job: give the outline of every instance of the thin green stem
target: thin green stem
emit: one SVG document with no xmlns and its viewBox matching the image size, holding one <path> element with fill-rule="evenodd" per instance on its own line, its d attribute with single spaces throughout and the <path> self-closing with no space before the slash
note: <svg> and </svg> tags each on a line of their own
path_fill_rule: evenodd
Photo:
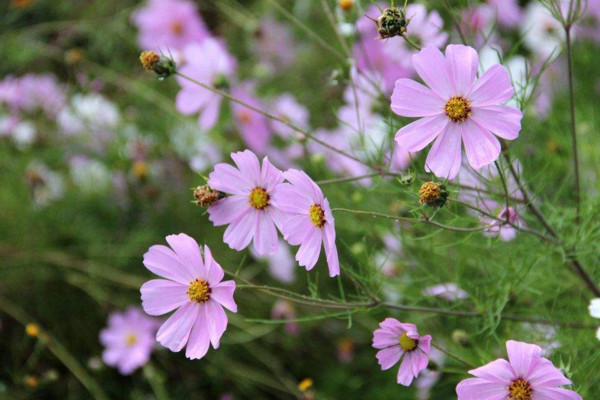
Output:
<svg viewBox="0 0 600 400">
<path fill-rule="evenodd" d="M 506 223 L 510 223 L 509 201 L 509 194 L 507 184 L 503 173 L 497 160 L 494 163 L 496 167 L 501 180 L 505 196 L 506 212 Z"/>
<path fill-rule="evenodd" d="M 576 208 L 576 224 L 579 225 L 581 220 L 581 189 L 579 165 L 578 147 L 575 116 L 574 93 L 574 84 L 573 80 L 571 30 L 571 25 L 565 26 L 568 70 L 569 103 L 570 113 L 570 130 L 572 146 L 574 175 L 575 180 L 574 185 Z"/>
<path fill-rule="evenodd" d="M 475 366 L 461 358 L 441 347 L 432 342 L 431 346 L 435 348 L 441 352 L 452 358 L 468 367 L 469 368 L 474 370 Z"/>
</svg>

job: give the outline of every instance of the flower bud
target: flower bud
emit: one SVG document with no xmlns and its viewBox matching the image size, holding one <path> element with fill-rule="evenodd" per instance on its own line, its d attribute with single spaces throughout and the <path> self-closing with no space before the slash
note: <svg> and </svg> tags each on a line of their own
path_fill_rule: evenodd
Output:
<svg viewBox="0 0 600 400">
<path fill-rule="evenodd" d="M 419 191 L 420 201 L 421 204 L 425 204 L 432 207 L 443 207 L 447 201 L 449 193 L 446 189 L 445 185 L 432 182 L 425 182 L 421 187 Z"/>
<path fill-rule="evenodd" d="M 158 75 L 160 80 L 163 80 L 174 74 L 176 71 L 176 63 L 172 59 L 162 55 L 160 55 L 153 51 L 143 51 L 140 56 L 140 61 L 142 65 L 146 71 L 154 71 Z"/>
</svg>

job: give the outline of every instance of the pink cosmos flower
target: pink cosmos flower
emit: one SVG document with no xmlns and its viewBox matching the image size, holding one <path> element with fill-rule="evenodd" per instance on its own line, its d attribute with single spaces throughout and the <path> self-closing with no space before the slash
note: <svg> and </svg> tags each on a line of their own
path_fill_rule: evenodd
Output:
<svg viewBox="0 0 600 400">
<path fill-rule="evenodd" d="M 273 113 L 282 119 L 292 124 L 301 129 L 308 130 L 310 115 L 308 110 L 302 105 L 297 102 L 293 95 L 285 93 L 279 96 L 273 103 Z M 291 138 L 297 132 L 290 127 L 281 122 L 275 121 L 271 122 L 274 131 L 284 139 Z"/>
<path fill-rule="evenodd" d="M 406 386 L 410 386 L 414 378 L 418 376 L 420 371 L 424 370 L 428 364 L 428 355 L 430 351 L 431 339 L 431 335 L 420 336 L 415 325 L 407 323 L 402 323 L 393 318 L 387 318 L 379 324 L 380 328 L 374 331 L 373 342 L 373 347 L 380 350 L 376 356 L 383 371 L 392 367 L 402 358 L 399 370 L 397 376 L 397 383 Z"/>
<path fill-rule="evenodd" d="M 337 249 L 335 242 L 336 235 L 333 216 L 328 201 L 324 196 L 321 190 L 305 172 L 294 169 L 290 169 L 283 174 L 289 183 L 282 184 L 273 199 L 273 204 L 286 214 L 280 228 L 285 240 L 292 245 L 300 245 L 295 259 L 309 271 L 315 266 L 321 251 L 321 243 L 324 247 L 329 269 L 330 278 L 339 275 L 340 271 Z"/>
<path fill-rule="evenodd" d="M 216 39 L 209 38 L 198 44 L 191 44 L 183 49 L 183 58 L 186 62 L 178 69 L 182 74 L 210 86 L 219 87 L 223 81 L 232 77 L 235 71 L 235 60 L 227 51 L 224 44 Z M 201 129 L 206 130 L 211 129 L 216 123 L 218 119 L 222 97 L 197 85 L 177 75 L 178 81 L 182 88 L 176 98 L 176 107 L 178 111 L 186 115 L 200 112 L 199 123 Z"/>
<path fill-rule="evenodd" d="M 252 240 L 258 255 L 273 254 L 277 253 L 278 241 L 276 226 L 281 228 L 281 213 L 278 206 L 274 204 L 274 198 L 280 189 L 284 179 L 282 172 L 272 165 L 266 156 L 263 160 L 262 169 L 256 155 L 249 150 L 230 154 L 238 168 L 224 163 L 217 164 L 209 176 L 208 185 L 216 190 L 231 195 L 218 201 L 208 208 L 209 219 L 215 226 L 228 225 L 224 235 L 224 241 L 233 249 L 240 251 L 248 246 Z"/>
<path fill-rule="evenodd" d="M 139 308 L 132 307 L 123 312 L 115 312 L 110 315 L 108 321 L 108 327 L 100 332 L 100 342 L 105 348 L 101 358 L 107 365 L 118 368 L 119 372 L 123 375 L 130 375 L 138 368 L 146 364 L 150 357 L 154 343 L 154 336 L 158 326 L 157 321 L 143 314 Z"/>
<path fill-rule="evenodd" d="M 509 361 L 499 359 L 479 368 L 468 372 L 477 378 L 471 378 L 461 381 L 456 389 L 458 400 L 498 400 L 502 399 L 517 400 L 583 400 L 576 392 L 558 387 L 558 386 L 571 385 L 571 381 L 565 377 L 561 371 L 553 365 L 551 361 L 541 357 L 541 348 L 535 345 L 509 340 L 506 344 Z"/>
<path fill-rule="evenodd" d="M 487 3 L 493 7 L 497 15 L 498 22 L 502 27 L 513 28 L 519 24 L 522 18 L 523 14 L 519 4 L 519 0 L 487 0 Z"/>
<path fill-rule="evenodd" d="M 231 105 L 236 125 L 241 134 L 242 138 L 248 147 L 253 151 L 262 155 L 266 153 L 272 134 L 265 116 L 252 110 L 245 106 L 236 102 L 232 102 Z M 258 109 L 265 109 L 257 97 L 252 94 L 254 85 L 248 82 L 232 89 L 231 94 L 235 98 Z"/>
<path fill-rule="evenodd" d="M 142 306 L 148 315 L 162 315 L 176 310 L 174 314 L 161 326 L 157 333 L 156 340 L 172 351 L 177 352 L 187 345 L 186 357 L 192 359 L 200 359 L 207 353 L 210 343 L 216 350 L 219 346 L 221 337 L 226 329 L 228 320 L 223 307 L 235 313 L 238 309 L 233 297 L 235 281 L 222 281 L 224 273 L 221 267 L 213 258 L 209 247 L 204 245 L 204 261 L 198 243 L 184 233 L 177 235 L 169 235 L 166 239 L 171 248 L 161 245 L 152 246 L 144 256 L 144 264 L 150 271 L 166 279 L 156 279 L 146 282 L 141 289 Z"/>
<path fill-rule="evenodd" d="M 149 0 L 145 6 L 132 14 L 132 21 L 139 29 L 138 41 L 140 48 L 145 50 L 154 49 L 170 50 L 180 49 L 191 43 L 199 43 L 206 38 L 210 37 L 210 33 L 201 18 L 194 3 L 186 0 Z"/>
<path fill-rule="evenodd" d="M 461 164 L 461 141 L 463 141 L 468 162 L 476 170 L 495 161 L 500 153 L 500 143 L 496 136 L 509 140 L 517 139 L 521 126 L 522 112 L 516 108 L 498 104 L 510 99 L 514 92 L 509 75 L 501 65 L 495 65 L 490 68 L 477 80 L 478 54 L 473 48 L 461 45 L 449 45 L 446 49 L 446 57 L 436 48 L 431 45 L 412 57 L 416 70 L 429 88 L 409 79 L 397 80 L 391 100 L 391 108 L 396 114 L 407 117 L 423 117 L 397 131 L 395 139 L 400 147 L 411 152 L 419 151 L 435 140 L 426 160 L 426 169 L 439 177 L 452 179 L 458 174 Z"/>
</svg>

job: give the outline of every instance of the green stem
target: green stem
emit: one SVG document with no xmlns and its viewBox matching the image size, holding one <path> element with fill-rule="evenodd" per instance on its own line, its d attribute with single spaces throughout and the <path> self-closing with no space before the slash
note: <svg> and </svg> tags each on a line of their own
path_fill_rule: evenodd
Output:
<svg viewBox="0 0 600 400">
<path fill-rule="evenodd" d="M 472 365 L 472 364 L 457 356 L 432 342 L 431 346 L 450 357 L 463 364 L 469 368 L 471 369 L 475 369 L 476 367 Z"/>
<path fill-rule="evenodd" d="M 581 219 L 581 187 L 579 165 L 578 147 L 577 138 L 575 116 L 574 93 L 574 89 L 572 61 L 571 25 L 565 26 L 568 69 L 569 104 L 570 112 L 570 130 L 573 155 L 573 164 L 575 179 L 574 185 L 576 206 L 576 222 L 579 226 Z"/>
</svg>

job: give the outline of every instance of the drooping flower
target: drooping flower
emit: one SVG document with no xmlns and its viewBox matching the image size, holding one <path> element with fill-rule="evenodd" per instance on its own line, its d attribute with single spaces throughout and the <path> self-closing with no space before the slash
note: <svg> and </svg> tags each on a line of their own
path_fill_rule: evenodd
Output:
<svg viewBox="0 0 600 400">
<path fill-rule="evenodd" d="M 200 359 L 207 353 L 210 343 L 215 350 L 219 347 L 220 339 L 227 327 L 228 319 L 223 307 L 234 313 L 238 310 L 233 297 L 235 281 L 222 281 L 224 273 L 221 267 L 213 258 L 208 246 L 204 246 L 204 259 L 196 241 L 184 233 L 177 235 L 172 235 L 165 237 L 170 247 L 162 245 L 152 246 L 144 256 L 144 264 L 150 271 L 166 279 L 156 279 L 146 282 L 141 289 L 142 306 L 148 315 L 162 315 L 176 310 L 159 329 L 156 338 L 159 343 L 172 351 L 177 352 L 187 345 L 186 357 L 192 359 Z"/>
<path fill-rule="evenodd" d="M 147 363 L 150 357 L 154 344 L 154 336 L 158 327 L 157 321 L 147 316 L 137 307 L 132 307 L 123 312 L 116 311 L 109 316 L 107 328 L 100 332 L 100 342 L 105 348 L 102 357 L 103 361 L 108 365 L 112 367 L 117 367 L 119 371 L 122 375 L 129 375 Z"/>
<path fill-rule="evenodd" d="M 178 50 L 191 43 L 198 43 L 211 36 L 199 14 L 196 6 L 193 2 L 185 0 L 149 0 L 145 6 L 132 14 L 132 22 L 139 28 L 138 42 L 141 49 L 147 49 Z"/>
<path fill-rule="evenodd" d="M 430 351 L 431 341 L 431 335 L 420 336 L 415 325 L 408 323 L 402 323 L 393 318 L 387 318 L 379 324 L 380 328 L 374 331 L 373 342 L 373 347 L 380 350 L 376 356 L 380 365 L 382 370 L 387 370 L 396 364 L 402 358 L 397 376 L 397 383 L 406 386 L 410 386 L 414 378 L 418 376 L 420 371 L 424 370 L 428 364 L 428 355 Z"/>
<path fill-rule="evenodd" d="M 496 65 L 488 69 L 477 81 L 478 54 L 473 48 L 460 45 L 448 45 L 445 56 L 435 47 L 427 47 L 413 57 L 415 68 L 429 88 L 409 79 L 397 80 L 391 102 L 391 108 L 397 115 L 422 118 L 400 129 L 397 133 L 395 139 L 399 146 L 408 151 L 413 152 L 419 151 L 435 140 L 426 160 L 426 169 L 441 178 L 453 179 L 459 172 L 461 164 L 461 141 L 464 145 L 468 162 L 473 168 L 478 169 L 495 161 L 500 153 L 500 143 L 496 136 L 508 140 L 517 139 L 520 130 L 522 113 L 516 108 L 499 104 L 510 99 L 514 92 L 509 75 L 501 65 Z"/>
<path fill-rule="evenodd" d="M 216 202 L 208 208 L 209 219 L 215 226 L 228 225 L 224 235 L 224 241 L 233 249 L 240 251 L 248 246 L 252 240 L 258 255 L 275 254 L 278 247 L 278 240 L 276 226 L 281 228 L 281 213 L 278 206 L 274 204 L 274 197 L 280 189 L 284 179 L 282 172 L 272 165 L 266 156 L 263 160 L 262 168 L 256 155 L 249 150 L 230 154 L 238 168 L 225 163 L 217 164 L 209 176 L 208 185 L 216 190 L 231 195 Z"/>
<path fill-rule="evenodd" d="M 571 385 L 571 381 L 565 377 L 561 371 L 553 365 L 551 361 L 541 356 L 542 349 L 536 345 L 510 340 L 506 343 L 509 360 L 500 359 L 468 372 L 476 377 L 461 381 L 456 389 L 458 400 L 495 400 L 499 399 L 518 400 L 582 400 L 582 397 L 572 390 L 561 388 L 559 386 Z"/>
<path fill-rule="evenodd" d="M 279 189 L 273 200 L 273 204 L 283 212 L 285 217 L 280 227 L 285 240 L 292 245 L 301 245 L 295 257 L 300 264 L 310 271 L 315 265 L 320 255 L 322 243 L 325 250 L 330 278 L 339 275 L 340 271 L 337 249 L 335 242 L 336 237 L 334 220 L 328 200 L 324 196 L 321 190 L 305 172 L 294 169 L 290 169 L 284 173 L 285 179 L 290 183 L 284 183 Z"/>
<path fill-rule="evenodd" d="M 234 74 L 236 61 L 227 51 L 224 44 L 217 39 L 207 38 L 199 44 L 195 43 L 187 46 L 183 49 L 183 58 L 186 63 L 179 68 L 179 73 L 213 87 L 220 87 Z M 199 125 L 203 130 L 211 129 L 217 122 L 222 101 L 221 95 L 212 92 L 184 78 L 177 76 L 177 80 L 182 88 L 176 98 L 176 107 L 178 111 L 186 115 L 200 112 Z"/>
</svg>

